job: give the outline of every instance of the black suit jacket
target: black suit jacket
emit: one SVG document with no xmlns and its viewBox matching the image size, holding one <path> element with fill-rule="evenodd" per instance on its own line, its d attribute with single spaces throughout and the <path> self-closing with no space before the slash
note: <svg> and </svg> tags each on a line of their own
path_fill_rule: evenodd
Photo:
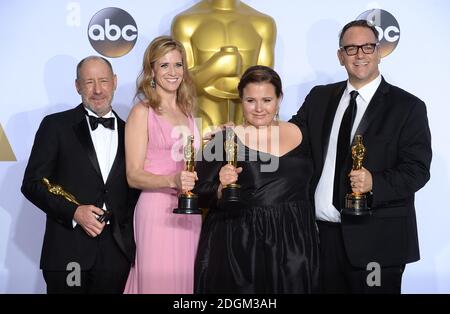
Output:
<svg viewBox="0 0 450 314">
<path fill-rule="evenodd" d="M 373 185 L 371 205 L 373 214 L 369 217 L 351 219 L 342 215 L 342 230 L 345 248 L 350 261 L 355 266 L 366 267 L 369 262 L 377 262 L 384 266 L 400 265 L 420 259 L 414 202 L 414 195 L 430 178 L 429 170 L 432 156 L 431 139 L 425 104 L 418 98 L 397 87 L 389 84 L 383 79 L 366 110 L 356 132 L 363 136 L 363 143 L 366 148 L 366 155 L 363 165 L 373 176 Z M 328 85 L 314 87 L 306 98 L 304 103 L 297 113 L 290 121 L 307 129 L 315 168 L 311 193 L 312 199 L 323 168 L 333 121 L 336 110 L 347 83 L 346 81 Z M 340 174 L 340 203 L 343 204 L 346 193 L 351 192 L 348 174 L 351 170 L 352 161 L 350 151 L 346 159 L 346 166 Z"/>
<path fill-rule="evenodd" d="M 118 130 L 118 151 L 106 182 L 104 183 L 86 119 L 83 105 L 79 104 L 76 108 L 47 116 L 43 120 L 37 132 L 31 154 L 25 172 L 21 190 L 24 195 L 35 205 L 46 213 L 47 217 L 45 233 L 41 257 L 40 267 L 45 270 L 66 270 L 67 264 L 71 262 L 79 262 L 82 270 L 88 269 L 93 265 L 98 249 L 98 238 L 90 238 L 79 225 L 73 228 L 72 221 L 77 205 L 69 202 L 64 197 L 51 194 L 41 180 L 45 176 L 54 184 L 62 186 L 64 190 L 74 195 L 80 204 L 91 204 L 101 208 L 104 201 L 109 210 L 113 212 L 111 223 L 113 236 L 118 246 L 130 261 L 134 263 L 135 247 L 133 235 L 133 215 L 134 207 L 138 194 L 136 190 L 129 189 L 126 178 L 124 154 L 124 122 L 114 113 L 117 118 Z"/>
</svg>

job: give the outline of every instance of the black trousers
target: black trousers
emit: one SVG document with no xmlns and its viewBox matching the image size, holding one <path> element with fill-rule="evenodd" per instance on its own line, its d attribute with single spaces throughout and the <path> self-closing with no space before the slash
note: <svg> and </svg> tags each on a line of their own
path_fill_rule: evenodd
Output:
<svg viewBox="0 0 450 314">
<path fill-rule="evenodd" d="M 390 267 L 382 267 L 378 269 L 369 267 L 369 270 L 352 266 L 349 261 L 346 253 L 342 235 L 341 224 L 327 222 L 317 221 L 319 232 L 320 266 L 319 276 L 321 293 L 368 294 L 374 294 L 378 293 L 385 294 L 401 294 L 401 281 L 405 265 L 401 265 Z"/>
<path fill-rule="evenodd" d="M 103 231 L 98 237 L 98 250 L 95 262 L 91 269 L 81 271 L 79 275 L 75 273 L 77 271 L 73 268 L 68 271 L 53 271 L 43 270 L 43 275 L 47 285 L 47 294 L 54 294 L 62 293 L 67 294 L 99 294 L 103 293 L 112 294 L 119 294 L 123 293 L 130 268 L 130 263 L 118 246 L 113 238 L 110 225 L 106 225 Z"/>
</svg>

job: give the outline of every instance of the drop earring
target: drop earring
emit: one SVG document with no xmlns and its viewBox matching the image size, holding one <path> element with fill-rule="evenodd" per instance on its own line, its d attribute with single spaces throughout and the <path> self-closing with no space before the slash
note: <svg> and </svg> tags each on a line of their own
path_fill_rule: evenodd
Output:
<svg viewBox="0 0 450 314">
<path fill-rule="evenodd" d="M 151 88 L 155 89 L 156 88 L 156 84 L 154 80 L 154 78 L 152 78 L 150 82 L 150 84 Z"/>
</svg>

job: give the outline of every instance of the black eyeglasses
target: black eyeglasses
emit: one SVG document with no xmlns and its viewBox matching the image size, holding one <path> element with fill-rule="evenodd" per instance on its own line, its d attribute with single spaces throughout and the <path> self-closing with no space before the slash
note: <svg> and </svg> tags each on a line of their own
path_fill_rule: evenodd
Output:
<svg viewBox="0 0 450 314">
<path fill-rule="evenodd" d="M 374 53 L 375 49 L 378 45 L 378 43 L 367 43 L 363 45 L 349 45 L 341 47 L 340 48 L 340 49 L 345 51 L 348 56 L 352 56 L 357 55 L 360 47 L 364 54 L 370 54 Z"/>
</svg>

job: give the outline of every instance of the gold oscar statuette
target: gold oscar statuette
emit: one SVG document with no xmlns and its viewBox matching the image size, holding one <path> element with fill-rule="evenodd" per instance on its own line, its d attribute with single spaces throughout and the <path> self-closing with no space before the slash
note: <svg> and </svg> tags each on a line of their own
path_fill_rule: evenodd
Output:
<svg viewBox="0 0 450 314">
<path fill-rule="evenodd" d="M 46 177 L 42 178 L 42 181 L 47 188 L 49 192 L 55 195 L 64 197 L 64 198 L 70 202 L 79 206 L 81 205 L 76 199 L 73 195 L 65 191 L 60 185 L 52 184 L 50 182 Z"/>
<path fill-rule="evenodd" d="M 221 208 L 231 208 L 229 209 L 237 208 L 241 208 L 243 204 L 241 200 L 241 187 L 238 183 L 233 183 L 227 185 L 223 187 L 222 192 L 222 196 L 219 204 Z M 226 139 L 224 143 L 225 155 L 227 164 L 231 165 L 236 168 L 237 166 L 237 149 L 236 136 L 233 129 L 227 126 L 225 135 Z"/>
<path fill-rule="evenodd" d="M 55 195 L 64 197 L 66 200 L 74 204 L 79 206 L 81 205 L 77 200 L 75 196 L 70 193 L 66 191 L 59 185 L 50 183 L 49 178 L 48 180 L 45 176 L 42 180 L 43 184 L 47 187 L 47 189 L 50 193 Z M 111 218 L 112 212 L 110 211 L 104 211 L 104 214 L 97 217 L 98 222 L 106 222 Z"/>
<path fill-rule="evenodd" d="M 201 214 L 201 210 L 198 207 L 198 196 L 190 191 L 181 193 L 178 197 L 178 207 L 173 210 L 173 213 L 178 214 Z M 193 136 L 188 136 L 186 145 L 184 148 L 184 157 L 186 164 L 185 169 L 190 172 L 194 172 L 195 159 L 194 138 Z"/>
<path fill-rule="evenodd" d="M 186 50 L 187 58 L 187 64 L 197 89 L 197 97 L 198 111 L 196 115 L 202 119 L 202 136 L 215 127 L 232 121 L 236 124 L 241 124 L 243 117 L 237 87 L 241 76 L 249 66 L 257 64 L 272 67 L 275 59 L 276 25 L 274 19 L 268 15 L 260 12 L 239 0 L 200 0 L 174 17 L 171 27 L 171 33 L 173 37 L 182 43 Z"/>
<path fill-rule="evenodd" d="M 367 194 L 357 192 L 353 192 L 345 195 L 345 207 L 341 213 L 345 215 L 358 216 L 370 215 L 371 213 L 367 203 Z M 361 135 L 355 135 L 355 144 L 351 148 L 351 153 L 353 162 L 352 165 L 352 170 L 360 170 L 362 167 L 366 151 L 366 149 L 363 144 Z"/>
</svg>

